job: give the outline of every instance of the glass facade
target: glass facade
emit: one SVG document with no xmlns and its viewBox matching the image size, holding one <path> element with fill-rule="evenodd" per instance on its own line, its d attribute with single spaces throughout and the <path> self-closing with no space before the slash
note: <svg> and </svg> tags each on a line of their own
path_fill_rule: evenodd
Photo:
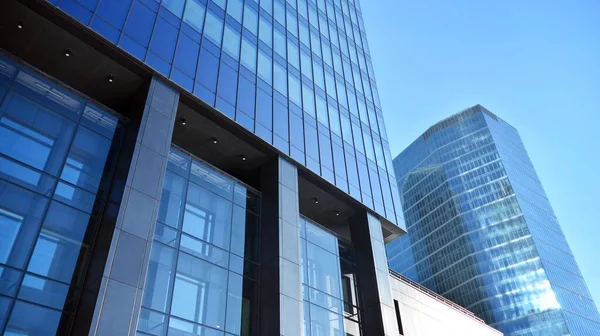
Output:
<svg viewBox="0 0 600 336">
<path fill-rule="evenodd" d="M 393 223 L 403 226 L 400 214 L 400 205 L 384 123 L 359 4 L 356 0 L 177 0 L 47 0 L 62 10 L 203 101 L 221 112 L 281 151 L 350 195 Z"/>
<path fill-rule="evenodd" d="M 0 52 L 0 335 L 51 335 L 68 329 L 76 309 L 82 284 L 93 246 L 95 230 L 99 222 L 114 165 L 111 159 L 119 147 L 121 135 L 121 121 L 115 115 L 78 94 L 11 60 Z"/>
<path fill-rule="evenodd" d="M 434 125 L 394 160 L 408 234 L 387 245 L 391 268 L 464 306 L 507 335 L 600 335 L 600 317 L 548 200 L 517 132 L 514 128 L 482 107 L 477 105 Z"/>
<path fill-rule="evenodd" d="M 175 148 L 171 147 L 151 250 L 147 277 L 138 326 L 138 335 L 212 335 L 257 335 L 258 255 L 259 250 L 258 237 L 260 226 L 260 194 L 206 164 Z"/>
<path fill-rule="evenodd" d="M 300 222 L 302 273 L 302 287 L 304 318 L 304 335 L 321 336 L 335 336 L 339 335 L 356 336 L 361 335 L 360 310 L 358 299 L 358 289 L 356 279 L 356 269 L 353 249 L 351 245 L 340 240 L 334 235 L 308 219 L 301 217 Z"/>
</svg>

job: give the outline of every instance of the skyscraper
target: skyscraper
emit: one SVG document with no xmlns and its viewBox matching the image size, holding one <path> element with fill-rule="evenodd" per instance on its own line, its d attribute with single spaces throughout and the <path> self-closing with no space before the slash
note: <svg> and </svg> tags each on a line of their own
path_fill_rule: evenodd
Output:
<svg viewBox="0 0 600 336">
<path fill-rule="evenodd" d="M 6 0 L 0 1 L 0 335 L 269 335 L 360 335 L 399 335 L 398 324 L 383 243 L 404 232 L 390 153 L 359 5 L 356 0 Z"/>
<path fill-rule="evenodd" d="M 516 129 L 480 105 L 476 105 L 435 124 L 394 159 L 394 163 L 408 234 L 386 245 L 390 267 L 468 309 L 507 335 L 600 335 L 600 317 L 570 249 Z"/>
</svg>

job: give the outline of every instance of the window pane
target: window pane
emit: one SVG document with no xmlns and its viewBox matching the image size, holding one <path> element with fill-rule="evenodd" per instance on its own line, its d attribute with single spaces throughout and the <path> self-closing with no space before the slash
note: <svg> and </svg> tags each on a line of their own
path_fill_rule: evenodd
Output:
<svg viewBox="0 0 600 336">
<path fill-rule="evenodd" d="M 171 313 L 176 316 L 207 325 L 214 328 L 221 328 L 224 326 L 225 316 L 227 277 L 228 272 L 224 269 L 180 252 L 177 267 L 177 271 L 174 288 Z"/>
<path fill-rule="evenodd" d="M 247 4 L 246 3 L 244 10 L 244 27 L 247 29 L 256 36 L 258 35 L 257 28 L 258 30 L 258 13 Z"/>
<path fill-rule="evenodd" d="M 256 46 L 251 42 L 244 37 L 242 40 L 242 56 L 241 61 L 243 65 L 253 72 L 256 72 L 256 58 L 257 58 L 256 54 L 257 50 Z"/>
<path fill-rule="evenodd" d="M 168 336 L 223 336 L 223 332 L 201 326 L 197 324 L 175 318 L 171 317 L 169 320 Z"/>
<path fill-rule="evenodd" d="M 228 14 L 241 23 L 242 21 L 243 4 L 242 0 L 229 0 L 227 6 L 227 14 Z"/>
<path fill-rule="evenodd" d="M 66 119 L 18 95 L 10 94 L 5 98 L 0 115 L 0 153 L 6 155 L 40 170 L 44 170 L 53 175 L 57 174 L 72 136 L 74 128 L 74 124 Z"/>
<path fill-rule="evenodd" d="M 87 249 L 88 245 L 82 243 L 83 238 L 88 226 L 89 214 L 74 209 L 70 207 L 57 202 L 53 201 L 50 206 L 28 267 L 28 271 L 68 283 L 72 282 L 72 277 L 78 261 L 81 250 Z"/>
<path fill-rule="evenodd" d="M 236 59 L 239 59 L 240 47 L 240 33 L 236 31 L 229 25 L 225 25 L 224 38 L 223 49 L 231 56 Z"/>
<path fill-rule="evenodd" d="M 274 67 L 274 88 L 278 91 L 285 96 L 287 96 L 287 72 L 284 67 L 283 67 L 276 62 L 273 63 Z"/>
<path fill-rule="evenodd" d="M 185 207 L 185 213 L 183 223 L 183 231 L 193 236 L 222 248 L 227 248 L 229 244 L 231 225 L 232 203 L 229 201 L 217 196 L 203 188 L 190 182 L 188 189 L 187 200 Z"/>
<path fill-rule="evenodd" d="M 302 106 L 301 91 L 300 80 L 290 73 L 289 74 L 288 78 L 289 80 L 289 94 L 290 100 L 299 106 Z"/>
<path fill-rule="evenodd" d="M 310 304 L 311 332 L 312 335 L 334 336 L 341 335 L 345 335 L 343 324 L 343 316 L 317 306 L 313 304 Z"/>
<path fill-rule="evenodd" d="M 339 260 L 337 256 L 311 243 L 307 243 L 307 258 L 309 285 L 319 290 L 320 291 L 333 296 L 337 298 L 341 298 L 341 279 L 339 273 Z"/>
<path fill-rule="evenodd" d="M 180 250 L 217 265 L 222 267 L 227 268 L 229 263 L 229 253 L 222 249 L 216 247 L 207 243 L 184 234 L 181 236 Z"/>
<path fill-rule="evenodd" d="M 143 303 L 144 306 L 162 312 L 168 312 L 169 296 L 171 292 L 175 269 L 175 260 L 176 254 L 174 249 L 162 245 L 158 243 L 153 243 L 151 252 L 146 285 L 144 292 Z"/>
<path fill-rule="evenodd" d="M 258 57 L 258 74 L 260 78 L 264 80 L 267 84 L 272 85 L 272 61 L 270 57 L 264 52 L 260 49 L 259 48 Z"/>
<path fill-rule="evenodd" d="M 261 16 L 260 19 L 259 32 L 259 36 L 260 40 L 270 47 L 272 47 L 272 41 L 273 27 L 265 18 Z"/>
<path fill-rule="evenodd" d="M 187 182 L 184 178 L 170 171 L 167 171 L 163 183 L 163 189 L 158 214 L 158 221 L 169 225 L 175 228 L 179 228 L 184 195 L 185 189 L 185 185 Z"/>
<path fill-rule="evenodd" d="M 157 312 L 151 311 L 147 309 L 142 308 L 140 312 L 140 316 L 138 324 L 138 330 L 153 335 L 165 335 L 167 328 L 167 315 L 164 315 Z"/>
<path fill-rule="evenodd" d="M 76 135 L 67 157 L 67 159 L 60 177 L 62 179 L 89 191 L 94 193 L 98 190 L 111 144 L 111 141 L 83 127 L 79 127 Z"/>
<path fill-rule="evenodd" d="M 22 299 L 58 309 L 63 309 L 68 290 L 68 286 L 57 282 L 30 275 L 26 275 L 23 280 L 18 297 Z"/>
<path fill-rule="evenodd" d="M 186 6 L 183 20 L 188 24 L 199 32 L 202 32 L 204 22 L 205 12 L 206 10 L 205 5 L 198 0 L 188 0 Z"/>
<path fill-rule="evenodd" d="M 204 36 L 214 43 L 218 46 L 220 46 L 223 32 L 223 21 L 213 13 L 209 10 L 207 13 L 205 25 Z"/>
<path fill-rule="evenodd" d="M 30 304 L 19 301 L 16 301 L 5 331 L 7 335 L 55 335 L 56 333 L 61 314 L 59 311 L 53 310 Z"/>
<path fill-rule="evenodd" d="M 183 9 L 185 0 L 162 0 L 162 5 L 178 17 L 182 18 L 181 17 L 181 16 Z"/>
<path fill-rule="evenodd" d="M 194 182 L 199 185 L 229 200 L 231 200 L 233 196 L 234 183 L 230 178 L 214 170 L 207 165 L 199 161 L 194 160 L 192 163 L 190 181 Z"/>
<path fill-rule="evenodd" d="M 243 304 L 242 293 L 243 279 L 240 275 L 230 272 L 227 291 L 227 306 L 226 327 L 226 331 L 237 335 L 241 335 L 242 323 L 243 322 L 242 318 L 242 310 Z"/>
</svg>

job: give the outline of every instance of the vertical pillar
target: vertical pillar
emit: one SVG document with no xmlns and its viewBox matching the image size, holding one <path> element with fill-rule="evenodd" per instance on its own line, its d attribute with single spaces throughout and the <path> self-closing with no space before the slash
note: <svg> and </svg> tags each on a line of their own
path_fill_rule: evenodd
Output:
<svg viewBox="0 0 600 336">
<path fill-rule="evenodd" d="M 149 260 L 149 256 L 166 167 L 168 155 L 180 94 L 155 77 L 151 82 L 144 108 L 124 191 L 98 296 L 89 335 L 135 335 L 142 296 Z"/>
<path fill-rule="evenodd" d="M 261 234 L 262 247 L 261 254 L 261 268 L 260 335 L 267 335 L 302 336 L 303 320 L 300 248 L 299 209 L 298 200 L 298 177 L 297 168 L 285 159 L 279 157 L 264 166 L 261 174 L 262 204 L 263 204 Z"/>
<path fill-rule="evenodd" d="M 351 219 L 351 237 L 355 247 L 357 266 L 357 278 L 360 289 L 359 294 L 361 298 L 363 317 L 363 330 L 368 331 L 370 335 L 380 335 L 393 336 L 400 335 L 396 321 L 395 310 L 389 279 L 389 272 L 387 259 L 380 220 L 369 212 L 364 212 Z"/>
</svg>

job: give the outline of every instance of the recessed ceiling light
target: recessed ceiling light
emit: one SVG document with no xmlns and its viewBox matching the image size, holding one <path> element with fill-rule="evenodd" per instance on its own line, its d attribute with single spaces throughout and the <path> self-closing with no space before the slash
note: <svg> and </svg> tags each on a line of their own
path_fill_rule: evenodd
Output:
<svg viewBox="0 0 600 336">
<path fill-rule="evenodd" d="M 218 139 L 213 137 L 212 139 L 211 137 L 211 140 L 213 144 L 217 144 L 218 143 Z"/>
<path fill-rule="evenodd" d="M 318 197 L 317 199 L 315 196 L 314 201 L 314 203 L 317 204 L 319 203 Z"/>
<path fill-rule="evenodd" d="M 19 21 L 17 25 L 17 27 L 18 29 L 22 29 L 23 27 L 23 22 L 21 21 Z"/>
<path fill-rule="evenodd" d="M 181 119 L 180 120 L 181 123 L 184 127 L 186 124 L 186 120 L 187 119 L 183 118 Z"/>
<path fill-rule="evenodd" d="M 243 155 L 241 155 L 241 159 L 242 161 L 246 161 L 246 157 Z"/>
<path fill-rule="evenodd" d="M 108 78 L 108 82 L 111 83 L 114 81 L 114 77 L 113 75 L 109 75 Z"/>
<path fill-rule="evenodd" d="M 340 215 L 339 211 L 335 210 L 337 211 L 335 211 L 334 210 L 335 216 L 340 216 Z"/>
<path fill-rule="evenodd" d="M 71 52 L 70 49 L 65 49 L 64 54 L 66 57 L 70 57 L 71 56 Z"/>
</svg>

